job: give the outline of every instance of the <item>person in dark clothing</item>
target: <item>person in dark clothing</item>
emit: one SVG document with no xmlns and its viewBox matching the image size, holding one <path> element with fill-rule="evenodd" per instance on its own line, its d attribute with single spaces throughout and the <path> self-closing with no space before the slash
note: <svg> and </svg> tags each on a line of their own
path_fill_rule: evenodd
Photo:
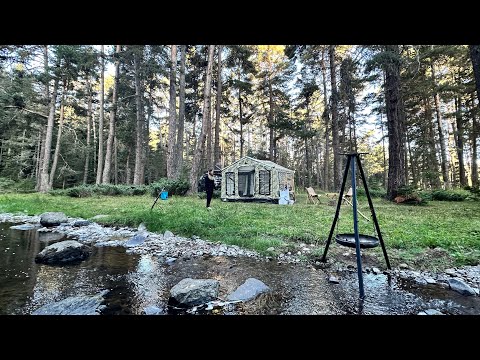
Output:
<svg viewBox="0 0 480 360">
<path fill-rule="evenodd" d="M 207 209 L 211 209 L 210 206 L 211 201 L 213 194 L 215 182 L 214 183 L 213 169 L 209 169 L 206 175 L 205 180 L 205 186 L 207 198 L 207 202 L 206 205 Z"/>
</svg>

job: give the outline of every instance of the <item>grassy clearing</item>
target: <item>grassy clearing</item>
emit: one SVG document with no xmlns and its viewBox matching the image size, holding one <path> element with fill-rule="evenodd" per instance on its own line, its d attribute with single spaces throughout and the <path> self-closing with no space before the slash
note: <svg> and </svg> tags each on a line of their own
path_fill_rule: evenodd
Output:
<svg viewBox="0 0 480 360">
<path fill-rule="evenodd" d="M 69 216 L 89 218 L 99 214 L 110 215 L 101 220 L 102 224 L 135 226 L 144 222 L 150 231 L 162 232 L 166 230 L 187 237 L 194 235 L 214 241 L 237 245 L 262 252 L 269 248 L 294 250 L 299 243 L 315 244 L 318 248 L 317 253 L 321 253 L 329 232 L 336 207 L 326 205 L 327 200 L 321 196 L 322 205 L 306 204 L 306 194 L 298 194 L 295 206 L 281 206 L 273 204 L 251 203 L 224 203 L 217 199 L 213 199 L 211 212 L 206 210 L 204 200 L 194 197 L 171 196 L 167 201 L 159 200 L 154 209 L 149 211 L 154 199 L 150 196 L 100 196 L 82 198 L 36 194 L 0 194 L 0 212 L 19 212 L 30 215 L 36 215 L 48 211 L 61 211 Z M 374 205 L 388 252 L 392 250 L 394 262 L 421 256 L 429 249 L 443 247 L 454 259 L 456 265 L 480 263 L 480 202 L 467 201 L 461 202 L 430 201 L 426 206 L 395 205 L 380 199 L 374 199 Z M 343 205 L 338 232 L 353 232 L 352 208 L 348 205 Z M 359 216 L 359 228 L 361 233 L 375 235 L 372 221 L 368 222 Z M 369 210 L 365 198 L 360 198 L 359 210 L 368 216 Z M 381 257 L 380 247 L 368 251 Z"/>
</svg>

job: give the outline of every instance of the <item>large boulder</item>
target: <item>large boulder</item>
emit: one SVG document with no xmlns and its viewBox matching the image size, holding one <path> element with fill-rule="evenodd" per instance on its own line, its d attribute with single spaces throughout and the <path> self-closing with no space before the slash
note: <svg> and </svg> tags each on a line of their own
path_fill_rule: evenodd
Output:
<svg viewBox="0 0 480 360">
<path fill-rule="evenodd" d="M 61 224 L 61 223 L 65 223 L 69 221 L 68 220 L 65 214 L 61 212 L 47 212 L 40 215 L 40 222 L 42 226 L 47 227 L 57 226 Z"/>
<path fill-rule="evenodd" d="M 219 281 L 212 279 L 197 279 L 185 278 L 175 285 L 170 291 L 170 302 L 171 302 L 180 306 L 187 307 L 203 304 L 216 299 L 218 295 L 219 285 Z"/>
<path fill-rule="evenodd" d="M 253 278 L 249 278 L 232 293 L 228 295 L 227 300 L 232 301 L 238 301 L 236 300 L 245 301 L 252 300 L 260 294 L 266 292 L 267 292 L 271 289 L 261 281 L 257 279 Z"/>
<path fill-rule="evenodd" d="M 90 248 L 84 244 L 71 240 L 66 241 L 58 242 L 48 246 L 43 249 L 35 258 L 35 262 L 47 264 L 52 265 L 61 265 L 66 264 L 72 262 L 81 261 L 85 259 L 89 256 L 90 252 Z"/>
<path fill-rule="evenodd" d="M 451 289 L 463 295 L 467 296 L 474 295 L 476 294 L 474 290 L 460 278 L 456 278 L 448 279 L 448 282 Z"/>
</svg>

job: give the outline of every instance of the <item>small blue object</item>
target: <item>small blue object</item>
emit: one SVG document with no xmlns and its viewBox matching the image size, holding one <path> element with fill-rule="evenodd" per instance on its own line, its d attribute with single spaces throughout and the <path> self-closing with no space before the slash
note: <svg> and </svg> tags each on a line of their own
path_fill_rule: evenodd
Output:
<svg viewBox="0 0 480 360">
<path fill-rule="evenodd" d="M 168 198 L 168 191 L 162 191 L 160 195 L 160 198 L 163 200 L 167 200 Z"/>
</svg>

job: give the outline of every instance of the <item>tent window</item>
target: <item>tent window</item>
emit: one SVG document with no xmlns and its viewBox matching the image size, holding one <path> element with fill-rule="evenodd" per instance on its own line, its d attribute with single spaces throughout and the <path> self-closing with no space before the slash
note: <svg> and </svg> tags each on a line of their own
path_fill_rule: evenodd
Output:
<svg viewBox="0 0 480 360">
<path fill-rule="evenodd" d="M 259 170 L 259 194 L 262 195 L 270 195 L 270 171 L 264 170 Z"/>
<path fill-rule="evenodd" d="M 226 195 L 231 196 L 233 196 L 235 193 L 235 176 L 234 172 L 228 172 L 225 174 L 226 178 Z"/>
</svg>

